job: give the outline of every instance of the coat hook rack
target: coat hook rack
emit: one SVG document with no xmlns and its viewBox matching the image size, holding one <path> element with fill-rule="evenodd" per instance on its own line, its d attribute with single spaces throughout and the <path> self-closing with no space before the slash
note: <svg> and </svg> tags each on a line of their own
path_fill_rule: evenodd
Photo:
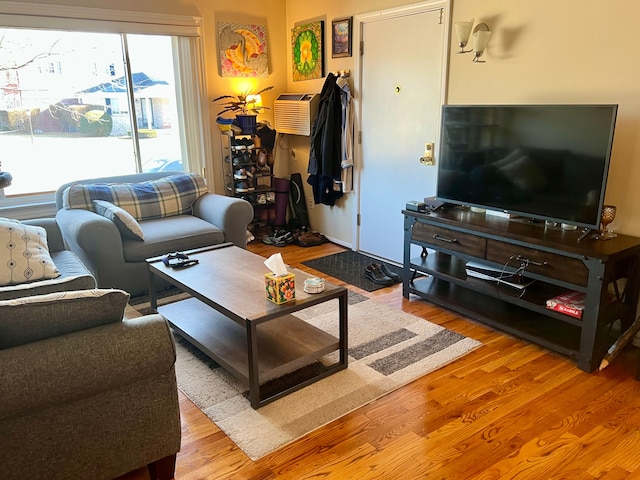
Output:
<svg viewBox="0 0 640 480">
<path fill-rule="evenodd" d="M 334 75 L 334 76 L 339 77 L 347 78 L 350 77 L 350 70 L 346 69 L 347 70 L 338 70 L 330 72 Z"/>
</svg>

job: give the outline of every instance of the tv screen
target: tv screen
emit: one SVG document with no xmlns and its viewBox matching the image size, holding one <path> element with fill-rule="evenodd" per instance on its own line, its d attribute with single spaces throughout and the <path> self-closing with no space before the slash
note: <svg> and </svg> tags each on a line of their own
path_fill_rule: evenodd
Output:
<svg viewBox="0 0 640 480">
<path fill-rule="evenodd" d="M 604 197 L 618 105 L 444 105 L 442 111 L 440 150 L 438 164 L 437 198 L 445 202 L 502 211 L 535 219 L 549 220 L 598 230 Z"/>
</svg>

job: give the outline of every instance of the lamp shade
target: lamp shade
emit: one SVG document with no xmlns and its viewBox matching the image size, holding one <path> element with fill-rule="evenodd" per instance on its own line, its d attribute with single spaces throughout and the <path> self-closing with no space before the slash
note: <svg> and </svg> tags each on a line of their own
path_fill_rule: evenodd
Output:
<svg viewBox="0 0 640 480">
<path fill-rule="evenodd" d="M 262 97 L 259 95 L 247 95 L 247 109 L 255 111 L 257 114 L 262 108 Z"/>
<path fill-rule="evenodd" d="M 478 31 L 474 33 L 473 44 L 473 48 L 474 52 L 482 54 L 486 48 L 492 33 L 491 31 Z"/>
<path fill-rule="evenodd" d="M 457 39 L 458 39 L 458 44 L 461 48 L 467 45 L 473 24 L 473 20 L 469 22 L 456 22 L 454 26 Z"/>
<path fill-rule="evenodd" d="M 262 102 L 261 95 L 255 95 L 251 94 L 246 97 L 246 99 L 247 103 L 252 105 L 251 108 L 257 108 L 262 107 Z"/>
</svg>

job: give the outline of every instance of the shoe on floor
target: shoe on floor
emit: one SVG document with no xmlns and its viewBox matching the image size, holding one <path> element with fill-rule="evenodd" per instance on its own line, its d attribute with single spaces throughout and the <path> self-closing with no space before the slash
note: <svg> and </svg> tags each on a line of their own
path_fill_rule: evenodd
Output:
<svg viewBox="0 0 640 480">
<path fill-rule="evenodd" d="M 272 237 L 268 235 L 266 235 L 262 237 L 262 242 L 269 245 L 273 245 L 274 243 L 274 241 Z"/>
<path fill-rule="evenodd" d="M 293 242 L 293 237 L 291 233 L 285 230 L 278 230 L 271 236 L 264 236 L 261 240 L 266 244 L 281 247 L 289 244 Z"/>
<path fill-rule="evenodd" d="M 396 283 L 393 279 L 384 274 L 381 269 L 379 264 L 373 264 L 366 266 L 364 274 L 368 278 L 373 282 L 377 284 L 384 285 L 391 285 Z"/>
<path fill-rule="evenodd" d="M 401 281 L 401 276 L 397 273 L 393 271 L 392 271 L 383 263 L 379 264 L 375 263 L 370 266 L 380 268 L 383 274 L 390 278 L 395 282 L 397 283 Z"/>
<path fill-rule="evenodd" d="M 272 245 L 278 247 L 282 247 L 288 245 L 288 243 L 281 239 L 271 236 L 264 236 L 262 240 L 264 244 Z"/>
<path fill-rule="evenodd" d="M 304 247 L 307 247 L 319 245 L 328 241 L 324 235 L 318 232 L 312 231 L 308 231 L 295 232 L 294 239 L 297 244 Z"/>
<path fill-rule="evenodd" d="M 293 236 L 290 232 L 281 229 L 281 230 L 276 231 L 276 232 L 273 236 L 277 243 L 291 244 L 294 240 Z"/>
</svg>

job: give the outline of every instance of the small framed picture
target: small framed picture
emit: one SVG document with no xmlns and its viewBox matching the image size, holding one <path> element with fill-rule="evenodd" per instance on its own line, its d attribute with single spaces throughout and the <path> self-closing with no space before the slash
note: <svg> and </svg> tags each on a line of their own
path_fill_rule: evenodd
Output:
<svg viewBox="0 0 640 480">
<path fill-rule="evenodd" d="M 341 57 L 348 57 L 352 56 L 352 25 L 353 17 L 347 17 L 343 18 L 335 19 L 332 22 L 332 58 Z"/>
</svg>

